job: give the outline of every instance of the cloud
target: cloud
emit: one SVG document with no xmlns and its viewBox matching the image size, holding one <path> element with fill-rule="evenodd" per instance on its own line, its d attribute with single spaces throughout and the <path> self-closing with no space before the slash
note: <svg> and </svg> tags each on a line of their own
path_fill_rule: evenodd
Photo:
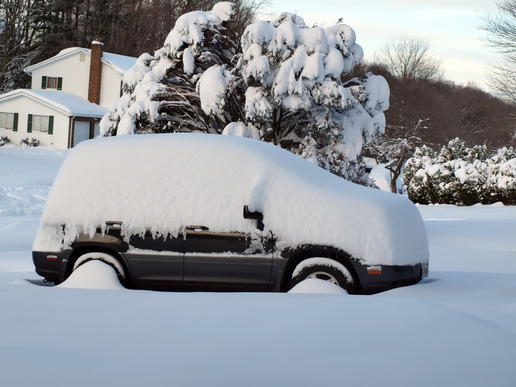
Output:
<svg viewBox="0 0 516 387">
<path fill-rule="evenodd" d="M 394 0 L 387 2 L 383 0 L 372 0 L 347 4 L 336 0 L 326 0 L 323 8 L 312 2 L 301 2 L 297 0 L 275 0 L 268 11 L 277 14 L 283 11 L 293 12 L 304 18 L 308 26 L 316 24 L 323 27 L 335 24 L 339 18 L 343 18 L 343 22 L 349 25 L 356 31 L 358 43 L 363 47 L 366 60 L 371 58 L 386 43 L 395 36 L 408 35 L 428 40 L 437 58 L 443 59 L 443 66 L 447 78 L 458 83 L 473 81 L 483 86 L 485 82 L 485 68 L 489 62 L 493 62 L 496 54 L 484 46 L 480 39 L 482 33 L 478 28 L 482 21 L 481 15 L 496 12 L 496 5 L 495 1 L 477 0 Z"/>
</svg>

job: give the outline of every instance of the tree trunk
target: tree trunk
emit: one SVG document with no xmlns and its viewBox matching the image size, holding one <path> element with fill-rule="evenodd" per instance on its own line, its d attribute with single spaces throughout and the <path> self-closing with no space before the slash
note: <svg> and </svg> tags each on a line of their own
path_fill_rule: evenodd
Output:
<svg viewBox="0 0 516 387">
<path fill-rule="evenodd" d="M 389 167 L 386 168 L 390 171 L 391 180 L 390 184 L 391 190 L 391 192 L 397 194 L 397 180 L 401 174 L 403 165 L 407 158 L 407 149 L 403 148 L 400 156 L 396 164 L 395 168 Z"/>
<path fill-rule="evenodd" d="M 391 192 L 396 194 L 397 192 L 397 178 L 399 177 L 399 173 L 394 172 L 396 171 L 391 171 L 390 176 L 391 174 L 391 183 L 390 181 Z"/>
</svg>

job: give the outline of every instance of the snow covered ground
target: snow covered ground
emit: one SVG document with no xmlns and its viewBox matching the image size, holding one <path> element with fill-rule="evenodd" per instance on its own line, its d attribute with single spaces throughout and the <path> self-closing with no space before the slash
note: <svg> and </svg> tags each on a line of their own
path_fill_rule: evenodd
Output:
<svg viewBox="0 0 516 387">
<path fill-rule="evenodd" d="M 417 285 L 393 290 L 372 296 L 350 296 L 327 284 L 313 281 L 301 284 L 290 294 L 228 293 L 173 293 L 127 290 L 119 287 L 110 272 L 93 262 L 85 265 L 60 287 L 45 287 L 31 265 L 31 248 L 49 187 L 66 153 L 45 148 L 21 149 L 11 145 L 0 148 L 0 386 L 114 386 L 358 386 L 515 386 L 516 379 L 516 208 L 493 205 L 464 208 L 449 206 L 420 206 L 430 241 L 430 276 Z"/>
</svg>

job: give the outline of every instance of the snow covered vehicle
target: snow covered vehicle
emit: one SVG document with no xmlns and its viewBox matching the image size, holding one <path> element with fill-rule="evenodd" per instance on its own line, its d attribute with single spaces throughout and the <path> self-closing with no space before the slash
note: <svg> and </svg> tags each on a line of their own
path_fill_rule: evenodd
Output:
<svg viewBox="0 0 516 387">
<path fill-rule="evenodd" d="M 113 267 L 124 285 L 131 288 L 161 289 L 286 291 L 306 278 L 320 278 L 334 282 L 352 293 L 372 293 L 399 286 L 413 284 L 427 276 L 429 253 L 425 229 L 417 208 L 404 197 L 350 183 L 289 152 L 270 144 L 241 137 L 199 134 L 157 134 L 113 137 L 87 141 L 70 151 L 57 176 L 48 198 L 33 248 L 33 260 L 38 274 L 56 284 L 65 280 L 77 267 L 90 260 L 100 260 Z"/>
</svg>

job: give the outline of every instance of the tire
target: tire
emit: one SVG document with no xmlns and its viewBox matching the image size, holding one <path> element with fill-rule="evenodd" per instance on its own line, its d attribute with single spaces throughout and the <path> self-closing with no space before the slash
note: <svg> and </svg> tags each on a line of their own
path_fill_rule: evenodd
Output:
<svg viewBox="0 0 516 387">
<path fill-rule="evenodd" d="M 89 252 L 91 253 L 86 253 L 78 257 L 73 266 L 72 272 L 85 263 L 93 260 L 97 260 L 102 262 L 108 265 L 113 268 L 116 273 L 121 284 L 126 287 L 128 283 L 128 279 L 125 272 L 124 268 L 118 259 L 111 255 L 106 253 L 100 252 Z"/>
<path fill-rule="evenodd" d="M 289 285 L 289 290 L 306 279 L 314 278 L 324 280 L 332 283 L 340 287 L 349 292 L 353 287 L 354 282 L 351 274 L 345 266 L 333 259 L 321 257 L 312 258 L 306 259 L 299 263 L 294 270 Z"/>
</svg>

